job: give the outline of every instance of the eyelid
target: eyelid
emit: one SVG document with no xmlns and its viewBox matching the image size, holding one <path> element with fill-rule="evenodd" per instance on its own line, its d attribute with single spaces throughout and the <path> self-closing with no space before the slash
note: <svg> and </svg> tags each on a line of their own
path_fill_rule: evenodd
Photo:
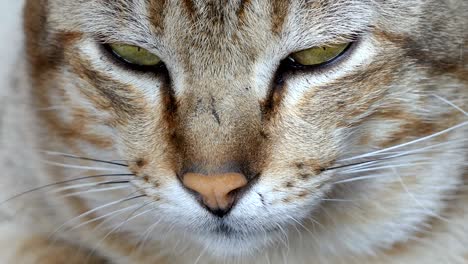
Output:
<svg viewBox="0 0 468 264">
<path fill-rule="evenodd" d="M 291 55 L 282 61 L 287 63 L 292 69 L 296 69 L 305 72 L 310 72 L 310 73 L 318 71 L 323 71 L 339 65 L 341 63 L 345 62 L 348 57 L 353 54 L 356 49 L 360 44 L 360 40 L 356 40 L 349 43 L 345 49 L 337 56 L 326 62 L 316 65 L 302 65 L 298 63 L 291 59 Z"/>
<path fill-rule="evenodd" d="M 141 66 L 153 66 L 158 64 L 162 61 L 158 56 L 151 52 L 139 46 L 132 45 L 128 44 L 122 44 L 117 43 L 113 44 L 109 44 L 110 48 L 115 56 L 116 56 L 128 63 Z"/>
<path fill-rule="evenodd" d="M 151 66 L 147 66 L 134 64 L 128 62 L 117 56 L 111 48 L 109 43 L 101 43 L 100 45 L 102 48 L 102 53 L 106 55 L 106 56 L 110 61 L 119 66 L 122 68 L 136 72 L 145 73 L 151 72 L 156 73 L 163 73 L 167 72 L 166 66 L 162 60 L 159 64 Z"/>
<path fill-rule="evenodd" d="M 296 67 L 305 68 L 309 68 L 311 69 L 332 63 L 338 59 L 346 53 L 353 44 L 353 41 L 348 43 L 337 44 L 326 46 L 320 46 L 312 47 L 308 49 L 298 51 L 290 54 L 288 58 Z M 318 63 L 314 63 L 314 59 L 317 59 Z M 327 48 L 333 49 L 330 51 L 326 51 Z M 323 48 L 323 54 L 320 54 L 320 52 Z M 310 59 L 310 63 L 306 62 Z M 336 56 L 334 52 L 334 51 L 336 51 Z M 307 54 L 311 52 L 313 54 Z M 299 57 L 303 55 L 303 58 Z M 301 58 L 303 60 L 301 63 Z"/>
<path fill-rule="evenodd" d="M 314 66 L 305 66 L 298 64 L 291 60 L 289 55 L 282 60 L 276 74 L 275 78 L 279 78 L 285 81 L 290 78 L 295 76 L 308 75 L 306 76 L 315 75 L 326 75 L 332 73 L 343 64 L 345 64 L 362 45 L 366 43 L 365 39 L 357 39 L 352 42 L 342 54 L 333 60 L 323 64 Z"/>
</svg>

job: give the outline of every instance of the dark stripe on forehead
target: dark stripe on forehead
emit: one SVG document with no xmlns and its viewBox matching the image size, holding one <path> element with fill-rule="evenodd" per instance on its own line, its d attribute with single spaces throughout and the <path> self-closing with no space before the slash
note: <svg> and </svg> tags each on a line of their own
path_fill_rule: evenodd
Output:
<svg viewBox="0 0 468 264">
<path fill-rule="evenodd" d="M 252 1 L 253 0 L 241 0 L 240 3 L 240 5 L 237 14 L 239 21 L 244 22 L 245 18 L 246 9 L 248 8 Z"/>
<path fill-rule="evenodd" d="M 165 11 L 167 4 L 167 0 L 147 0 L 147 4 L 149 11 L 149 16 L 151 24 L 156 32 L 160 34 L 164 31 L 164 24 L 165 16 L 166 12 Z"/>
<path fill-rule="evenodd" d="M 196 13 L 196 8 L 194 3 L 193 0 L 180 0 L 182 1 L 182 5 L 185 10 L 186 11 L 188 15 L 191 19 L 195 17 Z"/>
<path fill-rule="evenodd" d="M 120 20 L 125 21 L 129 20 L 131 21 L 134 16 L 133 12 L 135 11 L 134 5 L 135 7 L 135 5 L 134 1 L 116 1 L 110 5 L 108 1 L 101 1 L 100 4 L 110 10 L 111 10 L 111 14 Z"/>
<path fill-rule="evenodd" d="M 271 0 L 272 31 L 275 33 L 279 34 L 283 30 L 283 26 L 285 21 L 288 14 L 290 4 L 290 0 Z"/>
</svg>

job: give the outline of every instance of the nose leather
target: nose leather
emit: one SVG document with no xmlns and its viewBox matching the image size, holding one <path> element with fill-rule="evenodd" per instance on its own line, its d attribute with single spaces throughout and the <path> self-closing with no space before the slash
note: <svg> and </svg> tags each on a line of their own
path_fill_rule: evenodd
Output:
<svg viewBox="0 0 468 264">
<path fill-rule="evenodd" d="M 183 185 L 201 195 L 204 204 L 213 211 L 223 210 L 227 210 L 231 208 L 234 201 L 234 197 L 232 192 L 246 186 L 248 182 L 245 176 L 239 173 L 228 173 L 211 175 L 207 175 L 195 173 L 188 173 L 183 176 Z"/>
</svg>

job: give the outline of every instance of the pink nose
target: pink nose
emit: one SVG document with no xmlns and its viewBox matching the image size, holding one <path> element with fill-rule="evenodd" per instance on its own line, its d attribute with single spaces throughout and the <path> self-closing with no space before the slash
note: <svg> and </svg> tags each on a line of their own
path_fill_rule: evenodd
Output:
<svg viewBox="0 0 468 264">
<path fill-rule="evenodd" d="M 225 215 L 233 205 L 235 197 L 232 192 L 246 186 L 248 182 L 245 176 L 239 173 L 229 173 L 213 175 L 206 175 L 194 173 L 188 173 L 183 176 L 183 185 L 194 191 L 200 195 L 204 204 L 214 213 L 220 216 Z"/>
</svg>

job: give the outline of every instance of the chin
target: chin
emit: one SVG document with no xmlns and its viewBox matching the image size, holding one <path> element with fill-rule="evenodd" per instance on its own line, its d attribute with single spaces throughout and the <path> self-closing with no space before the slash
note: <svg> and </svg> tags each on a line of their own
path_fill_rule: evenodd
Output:
<svg viewBox="0 0 468 264">
<path fill-rule="evenodd" d="M 251 258 L 259 254 L 271 246 L 275 240 L 276 234 L 272 232 L 267 232 L 261 235 L 259 234 L 251 234 L 229 233 L 231 234 L 223 233 L 214 233 L 202 235 L 196 237 L 196 243 L 205 249 L 209 249 L 204 254 L 210 255 L 212 258 L 225 260 L 228 259 Z"/>
<path fill-rule="evenodd" d="M 214 259 L 225 260 L 248 259 L 256 256 L 273 246 L 276 241 L 281 238 L 277 230 L 251 223 L 247 226 L 238 223 L 239 220 L 229 215 L 228 217 L 211 222 L 209 224 L 190 229 L 186 234 L 190 244 L 189 248 L 194 249 L 198 248 L 203 255 L 208 256 Z"/>
</svg>

